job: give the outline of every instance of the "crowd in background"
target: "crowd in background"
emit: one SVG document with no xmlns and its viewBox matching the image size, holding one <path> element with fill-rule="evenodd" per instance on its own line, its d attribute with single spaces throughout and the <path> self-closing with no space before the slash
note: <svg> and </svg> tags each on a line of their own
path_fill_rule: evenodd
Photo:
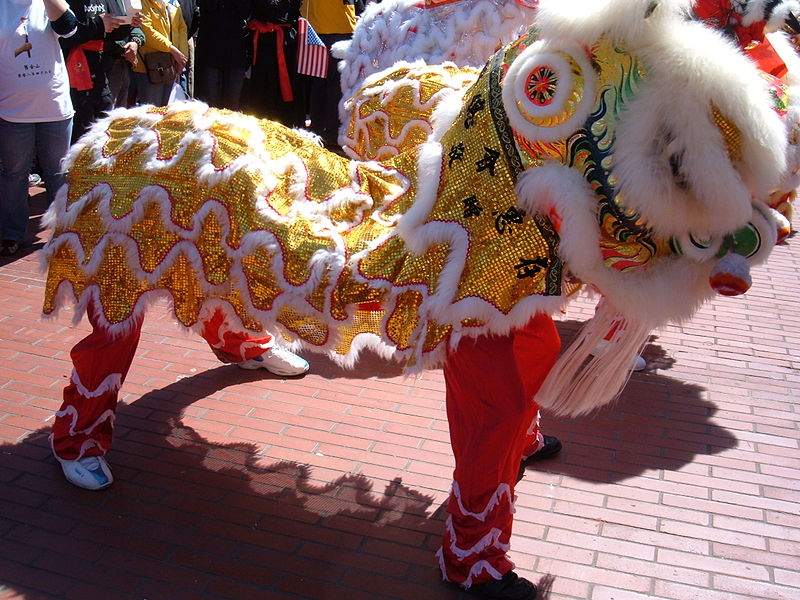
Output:
<svg viewBox="0 0 800 600">
<path fill-rule="evenodd" d="M 114 108 L 144 104 L 165 105 L 177 99 L 198 98 L 213 107 L 238 110 L 293 126 L 307 127 L 319 135 L 327 148 L 340 152 L 337 141 L 340 89 L 337 61 L 331 56 L 326 77 L 314 77 L 297 73 L 298 21 L 304 17 L 326 46 L 351 37 L 358 16 L 370 0 L 138 0 L 3 0 L 0 6 L 0 256 L 15 256 L 25 244 L 28 216 L 28 185 L 32 178 L 43 182 L 50 199 L 64 181 L 59 164 L 68 149 L 96 120 Z"/>
</svg>

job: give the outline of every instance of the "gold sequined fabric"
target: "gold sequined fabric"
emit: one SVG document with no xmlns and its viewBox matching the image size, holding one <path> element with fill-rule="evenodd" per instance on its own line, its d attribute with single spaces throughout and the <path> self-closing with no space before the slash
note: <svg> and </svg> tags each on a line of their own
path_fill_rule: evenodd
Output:
<svg viewBox="0 0 800 600">
<path fill-rule="evenodd" d="M 460 92 L 470 87 L 477 79 L 478 71 L 468 67 L 461 68 L 449 64 L 417 67 L 402 67 L 392 70 L 361 88 L 345 105 L 350 116 L 344 146 L 352 155 L 364 160 L 385 160 L 426 141 L 433 130 L 432 114 L 440 97 L 450 91 Z"/>
<path fill-rule="evenodd" d="M 533 252 L 549 255 L 530 220 L 513 212 L 513 180 L 501 164 L 480 166 L 492 133 L 491 116 L 479 114 L 472 132 L 462 126 L 451 137 L 468 143 L 463 159 L 445 167 L 441 193 L 433 204 L 427 222 L 458 226 L 471 242 L 454 247 L 448 243 L 431 243 L 423 253 L 411 253 L 394 228 L 416 201 L 418 152 L 414 147 L 383 164 L 350 161 L 320 148 L 311 140 L 279 124 L 196 105 L 164 109 L 134 109 L 98 124 L 75 148 L 68 169 L 68 191 L 55 205 L 56 223 L 46 249 L 48 268 L 43 312 L 52 313 L 61 299 L 93 294 L 108 325 L 124 325 L 153 293 L 170 296 L 177 320 L 188 327 L 198 322 L 203 304 L 213 299 L 226 301 L 248 330 L 277 329 L 285 338 L 342 355 L 351 354 L 353 341 L 365 333 L 396 349 L 411 365 L 424 362 L 423 354 L 442 352 L 454 324 L 436 322 L 427 316 L 426 302 L 438 294 L 451 295 L 453 303 L 469 297 L 481 298 L 507 313 L 520 298 L 543 291 L 539 267 L 518 265 Z M 454 258 L 464 262 L 464 273 L 454 289 L 440 279 L 445 264 Z M 475 220 L 463 199 L 478 191 L 483 215 Z"/>
<path fill-rule="evenodd" d="M 545 143 L 523 138 L 511 129 L 501 98 L 502 76 L 519 52 L 537 36 L 534 30 L 494 57 L 469 87 L 464 87 L 460 113 L 436 142 L 424 142 L 437 91 L 453 85 L 454 70 L 419 73 L 401 69 L 366 91 L 350 130 L 354 150 L 371 162 L 352 161 L 325 150 L 308 137 L 273 122 L 190 103 L 159 109 L 135 108 L 98 122 L 73 150 L 68 168 L 68 190 L 53 206 L 55 226 L 45 251 L 49 266 L 43 312 L 52 313 L 63 298 L 84 299 L 92 293 L 109 325 L 125 324 L 154 294 L 169 295 L 179 323 L 194 326 L 206 301 L 224 300 L 250 331 L 267 329 L 349 361 L 366 338 L 393 350 L 410 366 L 427 364 L 443 355 L 454 331 L 484 332 L 495 326 L 523 300 L 532 296 L 563 296 L 581 284 L 566 282 L 558 252 L 559 237 L 547 216 L 527 213 L 516 201 L 516 178 L 526 169 L 554 160 L 581 172 L 598 196 L 603 258 L 609 267 L 625 270 L 647 265 L 664 248 L 614 201 L 611 171 L 615 113 L 643 74 L 633 58 L 604 41 L 591 50 L 605 105 L 594 111 L 586 133 Z M 582 79 L 576 76 L 573 100 L 581 95 Z M 372 93 L 386 82 L 391 96 Z M 533 82 L 543 94 L 546 77 Z M 401 127 L 417 119 L 420 129 Z"/>
</svg>

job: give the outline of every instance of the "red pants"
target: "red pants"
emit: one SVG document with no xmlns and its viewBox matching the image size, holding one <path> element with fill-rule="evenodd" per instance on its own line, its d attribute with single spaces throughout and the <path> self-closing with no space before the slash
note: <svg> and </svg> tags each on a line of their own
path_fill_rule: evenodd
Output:
<svg viewBox="0 0 800 600">
<path fill-rule="evenodd" d="M 449 513 L 442 546 L 437 554 L 444 578 L 466 587 L 499 578 L 514 566 L 507 556 L 512 529 L 514 490 L 521 459 L 535 451 L 541 443 L 538 427 L 538 406 L 532 399 L 558 357 L 560 340 L 551 317 L 537 314 L 526 326 L 507 335 L 464 339 L 448 357 L 444 366 L 447 409 L 451 441 L 455 459 L 454 482 L 447 509 Z"/>
<path fill-rule="evenodd" d="M 72 348 L 71 356 L 74 367 L 69 384 L 63 389 L 63 403 L 56 413 L 50 439 L 54 454 L 62 460 L 72 460 L 87 456 L 105 455 L 110 449 L 119 390 L 127 375 L 139 341 L 142 322 L 137 320 L 127 331 L 113 337 L 99 324 L 94 304 L 89 304 L 87 314 L 93 329 L 91 333 Z M 199 332 L 222 362 L 240 362 L 263 354 L 272 344 L 272 338 L 268 333 L 258 339 L 234 328 L 221 309 L 217 309 L 200 323 Z"/>
</svg>

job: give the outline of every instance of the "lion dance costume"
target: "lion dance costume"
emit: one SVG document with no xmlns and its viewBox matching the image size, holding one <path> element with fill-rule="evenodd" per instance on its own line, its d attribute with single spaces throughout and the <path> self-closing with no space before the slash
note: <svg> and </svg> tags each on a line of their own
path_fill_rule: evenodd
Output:
<svg viewBox="0 0 800 600">
<path fill-rule="evenodd" d="M 105 421 L 113 418 L 113 405 L 133 356 L 143 315 L 150 299 L 167 296 L 181 325 L 199 328 L 214 347 L 234 331 L 233 348 L 251 332 L 280 331 L 282 344 L 326 353 L 341 365 L 352 366 L 363 347 L 399 359 L 410 372 L 445 363 L 450 429 L 457 464 L 440 562 L 445 578 L 468 588 L 501 577 L 514 567 L 507 558 L 519 459 L 539 446 L 535 401 L 559 414 L 584 414 L 613 399 L 627 380 L 630 362 L 654 327 L 688 317 L 717 290 L 734 293 L 746 283 L 748 264 L 764 262 L 776 241 L 776 222 L 767 201 L 796 169 L 795 113 L 785 83 L 762 75 L 731 42 L 685 15 L 686 2 L 541 0 L 531 29 L 490 57 L 483 69 L 404 63 L 369 77 L 349 103 L 348 151 L 363 160 L 350 160 L 324 150 L 308 137 L 281 125 L 193 103 L 115 111 L 84 136 L 68 155 L 69 178 L 48 216 L 53 232 L 44 253 L 48 267 L 44 314 L 53 314 L 71 297 L 90 315 L 95 342 L 78 359 L 56 425 L 80 441 L 77 452 L 103 453 L 111 442 L 97 434 L 100 421 L 80 420 L 81 406 L 107 394 Z M 562 355 L 551 316 L 584 283 L 600 289 L 607 301 Z M 613 352 L 591 357 L 592 349 L 621 317 L 626 323 Z"/>
</svg>

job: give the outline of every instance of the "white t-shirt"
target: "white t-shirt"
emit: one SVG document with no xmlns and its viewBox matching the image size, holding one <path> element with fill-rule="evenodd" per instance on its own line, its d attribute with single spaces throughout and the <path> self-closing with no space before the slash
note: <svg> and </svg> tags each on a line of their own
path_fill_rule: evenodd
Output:
<svg viewBox="0 0 800 600">
<path fill-rule="evenodd" d="M 0 118 L 12 122 L 44 122 L 65 120 L 73 115 L 68 76 L 62 51 L 58 42 L 58 35 L 51 29 L 43 0 L 0 0 Z"/>
</svg>

